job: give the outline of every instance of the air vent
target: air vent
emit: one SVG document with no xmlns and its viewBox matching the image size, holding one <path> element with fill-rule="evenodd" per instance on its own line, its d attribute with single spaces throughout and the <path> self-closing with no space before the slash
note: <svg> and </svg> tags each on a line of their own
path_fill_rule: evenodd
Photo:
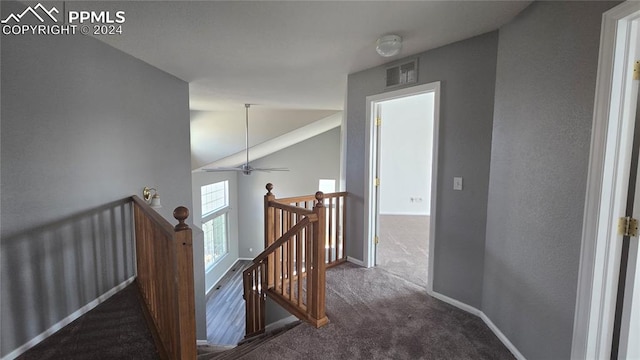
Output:
<svg viewBox="0 0 640 360">
<path fill-rule="evenodd" d="M 417 63 L 418 59 L 413 59 L 413 60 L 395 65 L 387 68 L 386 71 L 386 87 L 392 87 L 406 84 L 417 83 L 418 71 Z"/>
</svg>

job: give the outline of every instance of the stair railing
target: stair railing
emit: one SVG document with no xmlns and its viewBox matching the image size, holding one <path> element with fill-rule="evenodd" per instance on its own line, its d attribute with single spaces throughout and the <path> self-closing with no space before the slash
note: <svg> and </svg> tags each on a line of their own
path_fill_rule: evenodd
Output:
<svg viewBox="0 0 640 360">
<path fill-rule="evenodd" d="M 243 272 L 244 296 L 246 303 L 246 338 L 265 332 L 265 303 L 267 294 L 276 302 L 291 313 L 301 319 L 309 322 L 318 328 L 328 323 L 325 311 L 325 245 L 326 215 L 322 191 L 315 194 L 316 203 L 313 210 L 279 202 L 271 192 L 273 188 L 272 184 L 266 184 L 268 192 L 265 196 L 265 237 L 266 249 L 253 260 L 253 264 Z"/>
<path fill-rule="evenodd" d="M 347 205 L 346 201 L 348 194 L 347 192 L 335 192 L 333 193 L 323 193 L 323 197 L 325 213 L 325 260 L 326 268 L 330 268 L 346 261 L 346 218 Z M 317 200 L 314 194 L 295 197 L 272 199 L 282 204 L 287 204 L 298 207 L 313 209 Z M 270 245 L 268 237 L 266 246 Z"/>
<path fill-rule="evenodd" d="M 188 208 L 179 207 L 174 210 L 173 215 L 179 223 L 174 227 L 155 211 L 145 201 L 133 195 L 136 245 L 137 282 L 144 305 L 146 315 L 161 358 L 168 359 L 196 360 L 196 339 L 192 231 L 185 222 L 189 214 Z"/>
</svg>

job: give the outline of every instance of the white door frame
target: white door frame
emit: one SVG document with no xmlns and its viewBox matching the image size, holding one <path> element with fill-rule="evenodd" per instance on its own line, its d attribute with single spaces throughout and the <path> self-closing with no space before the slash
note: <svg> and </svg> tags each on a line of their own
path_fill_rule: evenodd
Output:
<svg viewBox="0 0 640 360">
<path fill-rule="evenodd" d="M 434 247 L 435 240 L 436 208 L 437 170 L 439 127 L 440 89 L 440 82 L 433 82 L 427 84 L 410 87 L 366 97 L 366 127 L 367 131 L 365 142 L 365 163 L 364 206 L 366 213 L 364 224 L 364 238 L 363 257 L 366 267 L 374 266 L 374 253 L 373 238 L 375 234 L 375 209 L 373 200 L 375 196 L 375 188 L 373 184 L 376 175 L 374 138 L 375 130 L 375 122 L 373 118 L 376 104 L 385 101 L 413 95 L 428 93 L 434 93 L 434 117 L 433 130 L 432 173 L 430 212 L 430 231 L 428 267 L 428 290 L 432 290 Z"/>
<path fill-rule="evenodd" d="M 625 215 L 635 114 L 630 115 L 633 102 L 631 98 L 632 81 L 630 74 L 633 59 L 639 39 L 635 36 L 633 25 L 640 17 L 640 1 L 627 1 L 603 14 L 591 146 L 584 214 L 576 306 L 574 322 L 571 359 L 610 359 L 621 253 L 622 236 L 617 235 L 617 218 Z"/>
</svg>

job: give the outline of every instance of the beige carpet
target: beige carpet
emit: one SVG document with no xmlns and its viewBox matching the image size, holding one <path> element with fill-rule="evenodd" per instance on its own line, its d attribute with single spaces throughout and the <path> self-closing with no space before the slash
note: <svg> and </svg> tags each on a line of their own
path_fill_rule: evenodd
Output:
<svg viewBox="0 0 640 360">
<path fill-rule="evenodd" d="M 429 216 L 389 215 L 379 215 L 379 242 L 376 263 L 379 268 L 401 277 L 409 281 L 426 288 L 427 283 L 429 237 Z"/>
</svg>

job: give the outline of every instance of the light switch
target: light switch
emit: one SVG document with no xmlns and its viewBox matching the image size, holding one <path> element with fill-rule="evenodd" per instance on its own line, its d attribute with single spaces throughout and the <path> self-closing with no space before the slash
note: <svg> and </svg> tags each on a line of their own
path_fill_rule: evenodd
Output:
<svg viewBox="0 0 640 360">
<path fill-rule="evenodd" d="M 463 188 L 463 178 L 461 177 L 454 177 L 453 182 L 453 189 L 456 190 L 462 190 Z"/>
</svg>

